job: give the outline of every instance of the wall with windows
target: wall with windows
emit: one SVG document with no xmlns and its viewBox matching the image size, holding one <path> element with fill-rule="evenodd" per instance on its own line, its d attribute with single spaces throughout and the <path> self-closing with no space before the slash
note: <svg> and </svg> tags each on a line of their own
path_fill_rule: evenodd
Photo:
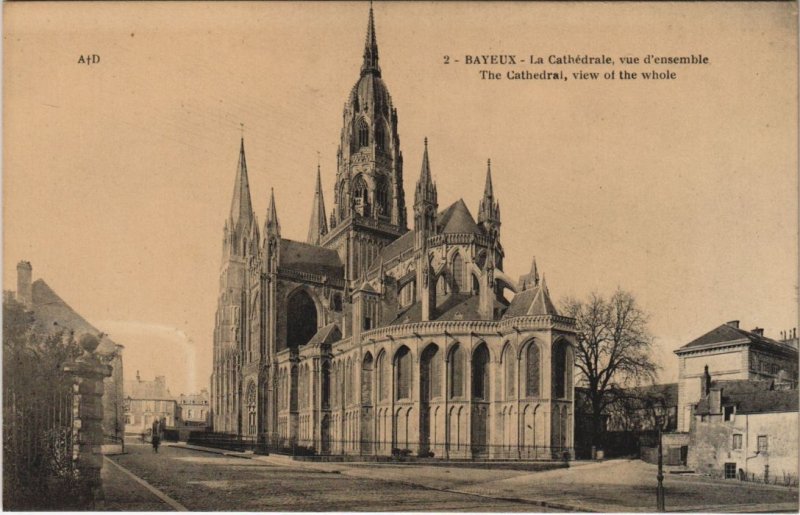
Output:
<svg viewBox="0 0 800 515">
<path fill-rule="evenodd" d="M 735 471 L 735 477 L 744 474 L 761 478 L 766 474 L 783 478 L 785 474 L 791 474 L 796 480 L 798 463 L 798 411 L 790 412 L 760 413 L 751 414 L 733 413 L 726 418 L 725 414 L 697 416 L 691 432 L 688 461 L 688 466 L 702 473 L 725 477 L 727 467 L 729 477 L 731 469 Z"/>
<path fill-rule="evenodd" d="M 565 451 L 571 454 L 573 418 L 573 352 L 568 335 L 548 331 L 514 333 L 509 335 L 465 333 L 444 334 L 431 325 L 431 334 L 420 332 L 368 339 L 358 346 L 349 339 L 337 341 L 329 353 L 303 347 L 296 359 L 288 350 L 278 354 L 278 431 L 282 439 L 337 454 L 372 454 L 387 455 L 397 450 L 422 455 L 455 458 L 560 459 Z M 317 358 L 329 368 L 329 387 L 324 389 L 315 385 L 320 367 L 309 366 Z M 293 379 L 293 369 L 297 370 L 297 381 Z"/>
</svg>

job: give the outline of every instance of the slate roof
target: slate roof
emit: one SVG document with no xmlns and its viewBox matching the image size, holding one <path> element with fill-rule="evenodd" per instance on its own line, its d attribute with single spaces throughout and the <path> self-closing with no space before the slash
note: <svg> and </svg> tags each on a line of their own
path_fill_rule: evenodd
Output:
<svg viewBox="0 0 800 515">
<path fill-rule="evenodd" d="M 288 269 L 308 273 L 326 275 L 333 278 L 342 279 L 344 275 L 344 266 L 335 250 L 281 238 L 280 259 L 280 267 Z"/>
<path fill-rule="evenodd" d="M 551 300 L 545 284 L 541 284 L 517 293 L 512 300 L 503 318 L 508 318 L 520 316 L 543 315 L 558 315 L 558 312 Z"/>
<path fill-rule="evenodd" d="M 342 334 L 336 323 L 331 323 L 319 329 L 307 343 L 306 345 L 318 345 L 328 343 L 332 343 L 341 339 Z"/>
<path fill-rule="evenodd" d="M 721 406 L 736 406 L 736 412 L 744 414 L 748 413 L 785 412 L 798 411 L 799 398 L 797 390 L 774 390 L 772 381 L 729 380 L 731 381 L 713 381 L 711 387 L 712 391 L 716 389 L 722 389 Z M 709 400 L 708 396 L 698 402 L 695 410 L 696 414 L 709 414 Z"/>
<path fill-rule="evenodd" d="M 465 203 L 460 199 L 438 214 L 437 221 L 439 227 L 442 233 L 451 234 L 468 234 L 483 235 L 483 232 L 476 223 Z"/>
<path fill-rule="evenodd" d="M 480 313 L 479 305 L 480 299 L 478 295 L 462 294 L 449 294 L 445 300 L 435 309 L 433 320 L 453 321 L 458 320 L 482 320 L 483 318 Z M 398 314 L 388 325 L 395 325 L 420 322 L 422 319 L 421 315 L 422 311 L 420 302 L 416 302 Z M 507 307 L 501 302 L 494 300 L 494 309 L 504 309 Z"/>
<path fill-rule="evenodd" d="M 775 347 L 796 352 L 792 347 L 767 337 L 726 324 L 723 324 L 683 346 L 678 351 L 707 345 L 718 344 L 742 340 L 746 340 L 750 343 L 759 344 L 775 348 Z"/>
<path fill-rule="evenodd" d="M 442 234 L 471 234 L 482 235 L 483 231 L 477 224 L 471 214 L 463 199 L 460 199 L 438 213 L 437 218 L 437 224 Z M 382 250 L 380 257 L 375 259 L 369 271 L 371 271 L 377 268 L 381 258 L 386 262 L 388 262 L 414 246 L 414 230 L 405 233 Z"/>
<path fill-rule="evenodd" d="M 62 329 L 68 329 L 73 331 L 77 340 L 84 332 L 99 336 L 100 331 L 69 306 L 64 300 L 60 298 L 44 280 L 38 279 L 32 283 L 32 308 L 34 313 L 35 323 L 38 328 L 46 332 L 53 332 Z M 115 352 L 117 344 L 106 335 L 101 338 L 97 351 L 99 354 L 109 355 Z"/>
<path fill-rule="evenodd" d="M 146 380 L 144 381 L 136 379 L 124 382 L 124 390 L 126 398 L 136 399 L 159 400 L 176 400 L 175 396 L 172 395 L 166 386 L 163 375 L 155 380 L 150 381 Z"/>
</svg>

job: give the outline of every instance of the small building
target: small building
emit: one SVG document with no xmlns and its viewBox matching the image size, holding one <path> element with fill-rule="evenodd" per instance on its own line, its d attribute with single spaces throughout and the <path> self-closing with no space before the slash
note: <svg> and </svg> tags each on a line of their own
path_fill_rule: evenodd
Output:
<svg viewBox="0 0 800 515">
<path fill-rule="evenodd" d="M 797 483 L 798 463 L 798 391 L 794 389 L 775 389 L 775 381 L 731 380 L 712 380 L 707 369 L 700 381 L 701 398 L 696 406 L 690 434 L 689 466 L 700 472 L 727 478 L 743 478 L 760 480 Z"/>
<path fill-rule="evenodd" d="M 104 363 L 112 366 L 112 375 L 104 380 L 103 407 L 103 431 L 106 443 L 116 443 L 122 438 L 124 429 L 123 390 L 123 346 L 115 342 L 107 335 L 103 333 L 84 318 L 65 301 L 42 279 L 32 280 L 32 267 L 29 261 L 20 261 L 17 265 L 17 290 L 13 297 L 33 313 L 35 328 L 43 334 L 52 334 L 63 330 L 73 333 L 76 338 L 85 333 L 97 335 L 100 343 L 95 352 Z"/>
<path fill-rule="evenodd" d="M 166 385 L 166 380 L 164 376 L 158 376 L 152 381 L 142 380 L 137 370 L 136 380 L 132 381 L 126 381 L 125 386 L 126 395 L 125 400 L 125 433 L 129 435 L 135 435 L 148 432 L 153 426 L 154 421 L 163 419 L 166 427 L 174 427 L 180 418 L 180 412 L 177 400 L 169 391 Z"/>
<path fill-rule="evenodd" d="M 209 395 L 207 389 L 202 389 L 200 393 L 186 394 L 181 394 L 178 399 L 181 425 L 203 427 L 207 426 L 209 415 Z"/>
<path fill-rule="evenodd" d="M 798 351 L 796 341 L 789 339 L 780 341 L 765 337 L 761 328 L 755 328 L 750 331 L 739 328 L 739 321 L 735 320 L 722 325 L 699 337 L 675 351 L 679 359 L 678 424 L 678 431 L 689 432 L 693 416 L 694 408 L 701 398 L 700 383 L 705 367 L 709 368 L 717 380 L 772 381 L 780 388 L 796 388 L 798 380 Z"/>
</svg>

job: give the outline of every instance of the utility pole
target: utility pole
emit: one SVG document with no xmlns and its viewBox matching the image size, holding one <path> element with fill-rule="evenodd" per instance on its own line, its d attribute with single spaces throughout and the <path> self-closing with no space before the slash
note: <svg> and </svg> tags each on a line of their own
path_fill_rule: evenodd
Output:
<svg viewBox="0 0 800 515">
<path fill-rule="evenodd" d="M 665 511 L 665 505 L 663 479 L 663 456 L 662 433 L 662 425 L 661 416 L 657 418 L 658 423 L 658 461 L 657 484 L 657 509 L 660 513 Z"/>
</svg>

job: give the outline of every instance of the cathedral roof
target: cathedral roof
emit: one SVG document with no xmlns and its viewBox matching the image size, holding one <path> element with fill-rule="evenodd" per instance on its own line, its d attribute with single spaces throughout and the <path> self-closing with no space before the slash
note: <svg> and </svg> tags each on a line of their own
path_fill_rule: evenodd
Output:
<svg viewBox="0 0 800 515">
<path fill-rule="evenodd" d="M 543 282 L 533 287 L 516 293 L 503 318 L 509 318 L 519 316 L 550 315 L 559 315 L 558 311 L 552 302 L 546 284 Z"/>
<path fill-rule="evenodd" d="M 341 339 L 342 335 L 341 332 L 336 323 L 331 323 L 321 328 L 320 328 L 308 342 L 306 345 L 308 346 L 332 343 Z"/>
<path fill-rule="evenodd" d="M 476 223 L 463 199 L 460 199 L 454 203 L 443 211 L 439 213 L 437 221 L 442 233 L 450 234 L 459 233 L 482 235 L 483 233 Z"/>
<path fill-rule="evenodd" d="M 32 283 L 32 307 L 36 325 L 45 332 L 53 332 L 63 329 L 74 331 L 76 338 L 85 332 L 98 336 L 101 332 L 79 314 L 54 292 L 44 280 L 38 279 Z M 97 353 L 109 355 L 115 352 L 117 344 L 105 334 L 100 340 L 100 344 L 97 349 Z"/>
<path fill-rule="evenodd" d="M 413 247 L 414 243 L 414 231 L 408 231 L 383 249 L 380 255 L 386 262 L 398 256 L 403 252 Z M 377 268 L 379 262 L 379 258 L 371 268 Z"/>
<path fill-rule="evenodd" d="M 432 320 L 448 321 L 469 320 L 482 320 L 479 307 L 480 299 L 478 295 L 462 294 L 451 294 L 435 309 L 435 316 Z M 401 312 L 387 325 L 395 325 L 420 322 L 422 319 L 421 302 L 416 302 Z M 503 309 L 507 306 L 495 299 L 494 304 L 495 309 Z"/>
<path fill-rule="evenodd" d="M 437 223 L 443 233 L 451 234 L 460 233 L 483 235 L 481 228 L 476 223 L 463 200 L 460 199 L 442 211 L 437 216 Z M 414 246 L 414 230 L 405 233 L 396 240 L 384 247 L 378 257 L 370 268 L 371 271 L 377 268 L 382 257 L 384 262 L 388 262 Z"/>
<path fill-rule="evenodd" d="M 323 275 L 339 279 L 344 278 L 344 267 L 337 252 L 334 250 L 282 238 L 280 242 L 280 266 L 291 270 Z"/>
</svg>

